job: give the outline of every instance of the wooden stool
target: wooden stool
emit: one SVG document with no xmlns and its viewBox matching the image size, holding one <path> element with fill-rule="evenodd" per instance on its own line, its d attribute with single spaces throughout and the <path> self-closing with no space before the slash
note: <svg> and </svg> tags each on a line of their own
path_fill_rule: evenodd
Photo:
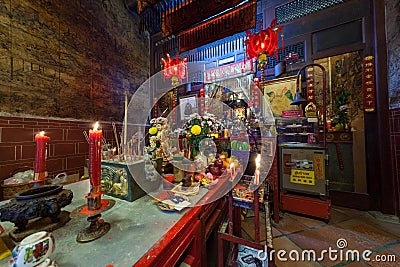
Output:
<svg viewBox="0 0 400 267">
<path fill-rule="evenodd" d="M 268 201 L 264 201 L 264 183 L 263 183 L 255 189 L 253 193 L 253 197 L 239 198 L 234 196 L 232 186 L 228 196 L 228 221 L 227 226 L 229 230 L 221 229 L 218 234 L 218 266 L 225 266 L 224 262 L 223 241 L 227 241 L 230 243 L 229 248 L 231 256 L 228 261 L 229 261 L 228 266 L 236 266 L 236 262 L 238 253 L 238 244 L 257 250 L 265 251 L 266 247 L 270 249 L 272 248 L 272 232 L 271 228 Z M 254 210 L 254 222 L 255 232 L 254 241 L 252 241 L 242 238 L 241 233 L 241 208 L 244 208 Z M 260 204 L 264 204 L 266 221 L 266 240 L 267 246 L 260 244 L 260 231 L 259 216 Z M 249 189 L 257 187 L 249 179 L 248 183 Z M 269 266 L 274 266 L 273 259 L 268 259 L 269 263 Z M 248 180 L 249 176 L 244 176 L 242 179 Z"/>
</svg>

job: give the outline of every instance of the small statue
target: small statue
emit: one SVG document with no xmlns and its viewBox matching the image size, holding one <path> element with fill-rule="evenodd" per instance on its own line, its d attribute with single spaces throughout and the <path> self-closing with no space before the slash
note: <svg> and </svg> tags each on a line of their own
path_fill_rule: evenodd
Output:
<svg viewBox="0 0 400 267">
<path fill-rule="evenodd" d="M 310 103 L 306 105 L 305 109 L 306 117 L 309 118 L 316 118 L 317 116 L 317 109 L 316 105 L 312 102 L 310 102 Z"/>
<path fill-rule="evenodd" d="M 127 194 L 128 189 L 128 185 L 126 177 L 126 175 L 121 175 L 120 178 L 120 183 L 114 183 L 113 188 L 114 193 L 117 195 L 123 195 Z"/>
</svg>

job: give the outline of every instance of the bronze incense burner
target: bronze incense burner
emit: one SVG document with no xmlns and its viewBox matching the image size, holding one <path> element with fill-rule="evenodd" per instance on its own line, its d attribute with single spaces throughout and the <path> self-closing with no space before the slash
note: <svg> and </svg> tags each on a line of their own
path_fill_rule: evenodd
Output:
<svg viewBox="0 0 400 267">
<path fill-rule="evenodd" d="M 13 239 L 17 241 L 25 236 L 30 234 L 29 230 L 32 221 L 42 220 L 35 225 L 40 225 L 40 228 L 45 229 L 47 224 L 54 224 L 52 230 L 62 226 L 54 227 L 60 220 L 61 209 L 72 202 L 73 194 L 71 190 L 65 189 L 61 186 L 49 185 L 39 187 L 27 189 L 18 193 L 6 204 L 0 207 L 0 221 L 9 221 L 15 224 L 16 228 L 10 235 L 14 234 L 15 235 Z M 65 224 L 69 219 L 69 215 L 67 220 L 63 219 L 62 220 Z"/>
</svg>

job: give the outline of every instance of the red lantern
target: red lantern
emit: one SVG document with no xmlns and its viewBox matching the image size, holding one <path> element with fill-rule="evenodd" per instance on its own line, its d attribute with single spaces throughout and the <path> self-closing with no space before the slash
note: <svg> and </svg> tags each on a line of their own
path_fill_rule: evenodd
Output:
<svg viewBox="0 0 400 267">
<path fill-rule="evenodd" d="M 275 18 L 271 23 L 271 25 L 267 29 L 261 30 L 257 33 L 252 34 L 249 30 L 246 33 L 246 37 L 245 41 L 247 58 L 254 59 L 252 58 L 257 58 L 259 64 L 259 68 L 261 69 L 265 68 L 267 60 L 267 56 L 271 56 L 274 54 L 278 57 L 278 32 L 282 32 L 282 26 L 277 27 Z M 283 48 L 283 34 L 281 34 L 282 38 L 282 50 Z"/>
<path fill-rule="evenodd" d="M 182 78 L 183 80 L 187 75 L 187 58 L 185 58 L 181 60 L 179 60 L 179 55 L 177 54 L 175 59 L 172 59 L 168 53 L 167 54 L 167 59 L 161 58 L 162 64 L 163 64 L 164 74 L 165 79 L 173 78 L 172 79 L 172 84 L 174 87 L 178 85 L 178 82 L 182 82 Z"/>
</svg>

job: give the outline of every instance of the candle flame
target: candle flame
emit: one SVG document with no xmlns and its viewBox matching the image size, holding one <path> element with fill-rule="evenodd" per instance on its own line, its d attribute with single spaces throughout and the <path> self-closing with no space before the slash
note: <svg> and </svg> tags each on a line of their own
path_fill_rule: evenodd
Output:
<svg viewBox="0 0 400 267">
<path fill-rule="evenodd" d="M 230 167 L 228 168 L 232 169 L 234 167 L 234 163 L 232 163 L 234 162 L 230 163 Z"/>
<path fill-rule="evenodd" d="M 258 154 L 255 160 L 256 166 L 256 168 L 259 168 L 260 167 L 261 157 L 261 156 L 262 155 Z"/>
<path fill-rule="evenodd" d="M 93 130 L 96 131 L 98 130 L 99 125 L 98 120 L 94 125 Z"/>
<path fill-rule="evenodd" d="M 40 131 L 39 135 L 42 136 L 46 135 L 45 134 L 45 132 L 44 131 Z"/>
</svg>

